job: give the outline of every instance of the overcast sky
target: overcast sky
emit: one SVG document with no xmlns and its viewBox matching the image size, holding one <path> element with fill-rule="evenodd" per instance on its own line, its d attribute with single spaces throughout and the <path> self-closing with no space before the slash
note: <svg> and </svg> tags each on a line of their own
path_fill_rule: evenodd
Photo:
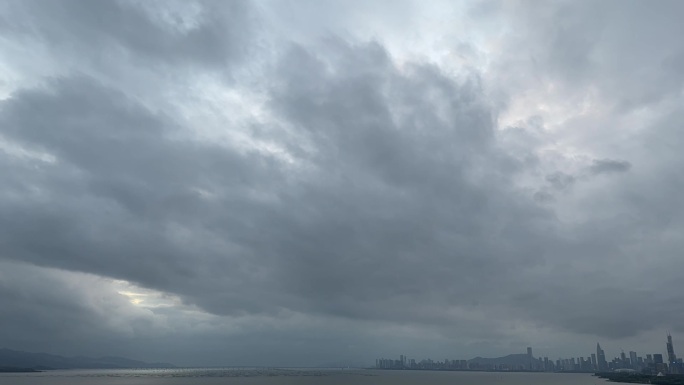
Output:
<svg viewBox="0 0 684 385">
<path fill-rule="evenodd" d="M 186 365 L 316 365 L 346 360 L 368 364 L 378 357 L 454 359 L 522 353 L 531 345 L 536 356 L 589 356 L 598 340 L 611 358 L 621 350 L 663 354 L 667 330 L 673 333 L 676 352 L 684 353 L 684 151 L 684 1 L 672 1 L 297 1 L 3 0 L 0 9 L 0 347 L 69 355 L 114 355 Z"/>
</svg>

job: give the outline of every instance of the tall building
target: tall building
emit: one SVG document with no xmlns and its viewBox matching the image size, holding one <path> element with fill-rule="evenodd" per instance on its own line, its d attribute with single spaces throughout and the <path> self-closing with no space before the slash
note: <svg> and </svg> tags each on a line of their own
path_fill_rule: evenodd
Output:
<svg viewBox="0 0 684 385">
<path fill-rule="evenodd" d="M 655 364 L 662 364 L 663 362 L 663 358 L 662 354 L 653 354 L 653 360 Z"/>
<path fill-rule="evenodd" d="M 531 347 L 527 347 L 528 365 L 528 370 L 533 370 L 533 360 L 532 349 Z"/>
<path fill-rule="evenodd" d="M 598 371 L 600 372 L 604 372 L 608 370 L 608 365 L 606 360 L 604 351 L 601 348 L 599 343 L 597 343 L 597 354 L 596 352 Z"/>
<path fill-rule="evenodd" d="M 677 362 L 676 356 L 674 352 L 672 338 L 670 334 L 668 332 L 667 337 L 667 342 L 666 347 L 667 345 L 668 363 L 670 365 Z"/>
<path fill-rule="evenodd" d="M 633 369 L 637 369 L 638 365 L 637 360 L 637 353 L 633 351 L 631 351 L 629 352 L 631 368 Z"/>
<path fill-rule="evenodd" d="M 657 372 L 666 372 L 667 368 L 667 364 L 664 363 L 662 354 L 653 354 L 653 358 L 655 370 Z"/>
<path fill-rule="evenodd" d="M 668 362 L 668 366 L 671 373 L 680 373 L 680 366 L 676 357 L 673 346 L 672 339 L 671 335 L 668 332 L 667 337 L 667 346 Z"/>
</svg>

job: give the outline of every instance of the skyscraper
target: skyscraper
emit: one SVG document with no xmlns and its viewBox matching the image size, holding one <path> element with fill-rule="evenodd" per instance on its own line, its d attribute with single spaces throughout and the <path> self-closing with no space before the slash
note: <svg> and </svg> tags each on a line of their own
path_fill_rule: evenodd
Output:
<svg viewBox="0 0 684 385">
<path fill-rule="evenodd" d="M 527 346 L 528 365 L 529 363 L 528 370 L 532 370 L 534 369 L 533 366 L 532 359 L 533 361 L 532 348 Z"/>
<path fill-rule="evenodd" d="M 676 363 L 677 360 L 674 352 L 672 338 L 670 334 L 668 332 L 667 337 L 667 344 L 668 364 Z"/>
<path fill-rule="evenodd" d="M 672 339 L 671 335 L 668 332 L 667 337 L 667 343 L 668 365 L 671 373 L 679 373 L 679 367 L 677 363 L 677 359 L 675 354 L 674 351 Z"/>
<path fill-rule="evenodd" d="M 653 359 L 656 372 L 663 372 L 667 370 L 667 366 L 666 365 L 663 361 L 663 355 L 661 354 L 653 354 Z"/>
<path fill-rule="evenodd" d="M 637 357 L 637 353 L 633 351 L 631 351 L 629 352 L 630 360 L 630 364 L 632 369 L 636 369 L 638 368 Z"/>
<path fill-rule="evenodd" d="M 608 367 L 604 352 L 601 348 L 599 343 L 597 343 L 597 354 L 596 352 L 597 359 L 598 371 L 601 372 L 607 371 Z"/>
</svg>

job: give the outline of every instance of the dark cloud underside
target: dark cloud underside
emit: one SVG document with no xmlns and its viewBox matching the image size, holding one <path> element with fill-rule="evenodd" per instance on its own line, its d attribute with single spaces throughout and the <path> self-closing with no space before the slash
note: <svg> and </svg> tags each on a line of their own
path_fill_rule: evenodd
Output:
<svg viewBox="0 0 684 385">
<path fill-rule="evenodd" d="M 668 17 L 680 3 L 522 3 L 517 7 L 472 5 L 460 18 L 482 26 L 470 41 L 450 43 L 416 17 L 395 17 L 416 26 L 416 34 L 444 47 L 445 57 L 419 38 L 397 50 L 394 16 L 378 14 L 377 34 L 359 37 L 367 22 L 351 18 L 353 5 L 342 5 L 336 18 L 315 7 L 309 10 L 340 22 L 326 28 L 296 23 L 305 13 L 288 16 L 271 2 L 10 2 L 0 7 L 1 71 L 8 74 L 0 92 L 0 240 L 0 324 L 13 348 L 97 355 L 98 348 L 148 359 L 170 359 L 182 363 L 311 364 L 353 357 L 366 360 L 395 348 L 462 359 L 475 354 L 499 355 L 535 343 L 578 349 L 597 338 L 633 342 L 665 327 L 679 332 L 674 321 L 684 314 L 678 267 L 681 245 L 681 107 L 680 24 Z M 496 20 L 506 20 L 516 33 L 499 34 Z M 621 60 L 632 51 L 645 53 L 634 60 Z M 440 17 L 429 8 L 415 5 L 415 9 Z M 173 353 L 183 343 L 188 354 Z"/>
</svg>

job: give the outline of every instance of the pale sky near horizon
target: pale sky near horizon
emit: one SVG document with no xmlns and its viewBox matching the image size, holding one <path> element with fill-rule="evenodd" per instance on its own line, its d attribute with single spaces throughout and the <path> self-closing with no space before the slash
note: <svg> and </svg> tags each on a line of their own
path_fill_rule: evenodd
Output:
<svg viewBox="0 0 684 385">
<path fill-rule="evenodd" d="M 369 364 L 377 357 L 460 359 L 521 353 L 531 345 L 536 356 L 589 356 L 599 341 L 611 358 L 623 350 L 663 354 L 668 330 L 684 355 L 684 257 L 684 39 L 684 1 L 385 1 L 1 0 L 0 5 L 0 303 L 0 347 L 68 355 L 114 355 L 186 365 L 314 365 L 342 362 Z"/>
</svg>

